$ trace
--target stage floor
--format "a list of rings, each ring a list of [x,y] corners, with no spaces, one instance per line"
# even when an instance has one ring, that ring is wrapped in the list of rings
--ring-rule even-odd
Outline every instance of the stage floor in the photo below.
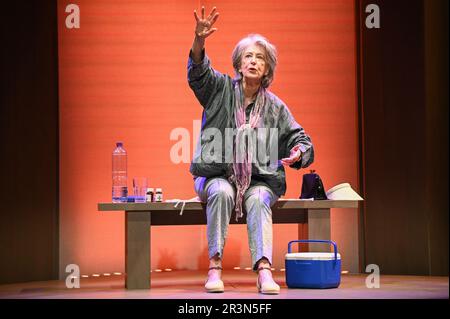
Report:
[[[438,299],[449,298],[449,277],[403,276],[381,275],[380,288],[367,288],[365,282],[367,274],[343,274],[339,288],[318,290],[306,289],[288,289],[285,283],[285,272],[275,271],[274,276],[281,287],[280,295],[270,296],[258,294],[256,287],[256,274],[248,270],[224,270],[223,275],[225,286],[225,292],[213,294],[204,292],[203,286],[207,271],[165,271],[152,274],[152,290],[126,290],[124,286],[124,275],[116,275],[82,278],[78,289],[67,289],[64,281],[46,281],[4,285],[0,285],[0,299],[19,299],[76,299],[112,299],[116,298],[127,299],[243,299],[383,299]]]

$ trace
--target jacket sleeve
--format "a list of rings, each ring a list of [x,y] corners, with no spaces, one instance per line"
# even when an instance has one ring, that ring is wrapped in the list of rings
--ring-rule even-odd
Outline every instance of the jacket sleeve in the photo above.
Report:
[[[222,91],[226,81],[226,76],[215,70],[211,66],[210,60],[203,49],[203,57],[200,63],[196,64],[191,57],[192,51],[190,52],[188,62],[188,73],[187,71],[189,85],[200,103],[205,109],[210,109],[219,106],[215,103],[213,103],[214,97]]]
[[[296,122],[288,108],[284,106],[281,114],[279,128],[280,144],[279,146],[282,158],[289,157],[290,151],[294,146],[299,145],[302,153],[301,159],[290,166],[292,168],[296,169],[305,168],[314,162],[314,148],[310,136],[307,135],[303,127]]]

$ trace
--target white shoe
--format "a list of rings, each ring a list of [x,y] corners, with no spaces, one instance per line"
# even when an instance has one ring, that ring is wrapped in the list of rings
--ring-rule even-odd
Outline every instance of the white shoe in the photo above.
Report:
[[[273,278],[267,278],[262,282],[259,281],[259,271],[265,269],[270,270],[270,267],[261,267],[256,271],[258,272],[257,283],[256,282],[257,288],[259,293],[264,294],[268,294],[272,295],[279,294],[280,290],[280,285],[276,284]]]
[[[224,285],[223,281],[219,278],[213,279],[208,278],[205,284],[205,288],[208,293],[220,293],[224,292]],[[222,270],[222,267],[216,266],[218,267],[210,267],[209,270],[214,269],[218,270]]]

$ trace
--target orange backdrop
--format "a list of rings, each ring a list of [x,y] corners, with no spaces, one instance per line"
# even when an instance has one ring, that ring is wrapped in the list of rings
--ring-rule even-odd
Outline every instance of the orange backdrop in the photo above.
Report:
[[[232,74],[231,52],[238,40],[249,33],[261,33],[277,46],[279,53],[279,65],[271,90],[287,103],[295,117],[311,136],[316,149],[316,159],[312,167],[322,176],[326,190],[339,183],[348,182],[358,191],[358,152],[356,89],[354,0],[305,0],[283,1],[250,0],[228,1],[127,1],[59,0],[58,5],[60,129],[60,274],[64,277],[66,264],[77,263],[83,274],[124,271],[124,213],[97,212],[97,203],[111,201],[111,153],[117,140],[122,140],[128,153],[129,187],[132,176],[147,176],[152,187],[163,187],[165,199],[178,198],[187,199],[195,196],[188,164],[173,164],[170,159],[170,149],[177,142],[169,140],[171,131],[176,128],[187,128],[192,133],[194,120],[200,120],[202,110],[188,86],[186,79],[186,61],[193,38],[194,23],[193,10],[204,4],[208,11],[215,4],[221,14],[216,26],[220,29],[207,40],[207,50],[214,67],[224,73]],[[194,269],[207,267],[207,245],[204,226],[166,226],[152,228],[152,268]],[[343,258],[343,269],[357,272],[358,266],[344,257],[357,253],[357,214],[355,210],[334,209],[332,216],[332,238],[338,242]],[[251,266],[245,225],[231,226],[225,250],[224,267]],[[293,225],[274,225],[274,267],[283,267],[288,240],[297,239],[297,227]],[[288,189],[286,197],[297,198],[300,194],[303,171],[287,170]],[[80,29],[66,29],[66,5],[76,3],[80,9]]]

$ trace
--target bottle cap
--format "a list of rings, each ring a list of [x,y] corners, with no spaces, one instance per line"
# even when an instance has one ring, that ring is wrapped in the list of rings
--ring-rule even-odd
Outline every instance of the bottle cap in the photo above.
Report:
[[[160,188],[156,188],[156,192],[162,192],[162,189]]]
[[[122,147],[123,146],[123,142],[116,142],[116,146],[118,147]]]
[[[154,188],[147,188],[147,192],[151,192],[149,191],[153,192],[154,190]]]

